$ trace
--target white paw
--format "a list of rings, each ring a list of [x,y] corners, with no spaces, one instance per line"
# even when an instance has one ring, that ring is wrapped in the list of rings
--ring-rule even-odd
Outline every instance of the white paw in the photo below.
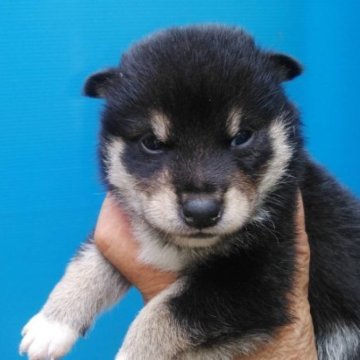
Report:
[[[65,355],[70,349],[79,336],[78,333],[67,325],[54,321],[48,319],[40,312],[32,318],[30,320],[25,326],[22,331],[23,338],[19,347],[20,354],[27,353],[30,360],[55,360]]]
[[[120,352],[116,355],[115,360],[128,360],[132,358],[128,356],[123,352],[120,353]]]

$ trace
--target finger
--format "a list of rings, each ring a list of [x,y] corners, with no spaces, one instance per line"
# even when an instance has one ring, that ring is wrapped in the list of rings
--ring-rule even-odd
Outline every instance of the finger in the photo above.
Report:
[[[309,272],[310,254],[310,250],[307,233],[306,234],[305,216],[302,198],[300,191],[299,190],[297,197],[297,206],[295,222],[296,230],[296,267],[297,271],[295,281],[295,287],[294,291],[297,296],[303,297],[308,295]]]
[[[130,223],[128,217],[121,209],[114,198],[109,193],[103,203],[98,219],[94,235],[95,243],[101,251],[106,257],[111,257],[117,253],[121,253],[124,246],[126,244],[128,255],[135,255],[137,252],[138,245],[131,232]],[[112,251],[116,248],[116,252]]]
[[[305,215],[302,197],[300,190],[299,192],[298,190],[296,202],[297,200],[296,209],[296,215],[295,220],[296,232],[301,235],[306,234]]]
[[[305,216],[303,203],[302,196],[299,190],[297,197],[297,205],[295,225],[296,227],[296,248],[298,256],[298,262],[308,264],[310,259],[310,250],[308,241],[308,237],[306,231]]]

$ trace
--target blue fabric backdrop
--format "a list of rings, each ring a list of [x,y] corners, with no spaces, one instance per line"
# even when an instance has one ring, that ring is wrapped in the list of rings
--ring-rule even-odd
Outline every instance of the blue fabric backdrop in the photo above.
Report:
[[[65,265],[93,226],[104,194],[97,172],[96,149],[100,101],[83,98],[80,94],[84,78],[90,73],[105,66],[117,63],[121,52],[137,39],[152,31],[172,25],[211,22],[242,25],[255,35],[259,43],[266,47],[289,53],[301,60],[306,69],[305,75],[287,86],[289,93],[302,110],[310,151],[356,193],[360,194],[359,137],[360,125],[358,111],[360,74],[359,19],[360,2],[356,0],[340,1],[270,0],[176,1],[100,0],[96,1],[74,0],[0,0],[0,189],[1,193],[0,222],[0,279],[2,288],[0,294],[0,359],[16,359],[21,327],[27,319],[39,309],[51,289],[63,272]],[[139,295],[133,290],[120,305],[100,319],[86,341],[81,340],[67,359],[111,359],[119,346],[127,327],[142,304]]]

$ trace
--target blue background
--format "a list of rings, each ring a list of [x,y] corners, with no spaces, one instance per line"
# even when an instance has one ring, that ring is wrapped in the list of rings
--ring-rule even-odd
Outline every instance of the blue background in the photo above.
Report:
[[[100,101],[85,98],[80,95],[83,81],[91,72],[118,62],[120,53],[136,40],[152,31],[173,25],[210,22],[242,25],[255,35],[259,43],[265,47],[289,53],[301,60],[306,69],[304,76],[287,85],[289,94],[302,110],[309,147],[313,155],[356,193],[360,194],[359,139],[360,125],[358,111],[360,72],[360,43],[359,1],[249,0],[198,1],[76,0],[0,0],[0,189],[1,193],[0,222],[0,279],[1,283],[0,304],[0,359],[16,359],[21,327],[41,306],[55,283],[62,274],[66,263],[92,228],[104,195],[97,172],[96,151]],[[133,290],[120,305],[100,319],[86,341],[80,341],[67,359],[111,359],[117,351],[129,323],[142,304],[139,295]]]

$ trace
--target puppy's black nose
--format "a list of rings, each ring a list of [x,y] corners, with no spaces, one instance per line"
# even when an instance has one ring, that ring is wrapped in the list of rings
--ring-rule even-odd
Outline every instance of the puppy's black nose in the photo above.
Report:
[[[200,229],[210,227],[215,225],[219,220],[221,216],[221,205],[219,201],[215,199],[209,198],[190,198],[183,202],[182,210],[185,222],[190,226],[195,227]]]

